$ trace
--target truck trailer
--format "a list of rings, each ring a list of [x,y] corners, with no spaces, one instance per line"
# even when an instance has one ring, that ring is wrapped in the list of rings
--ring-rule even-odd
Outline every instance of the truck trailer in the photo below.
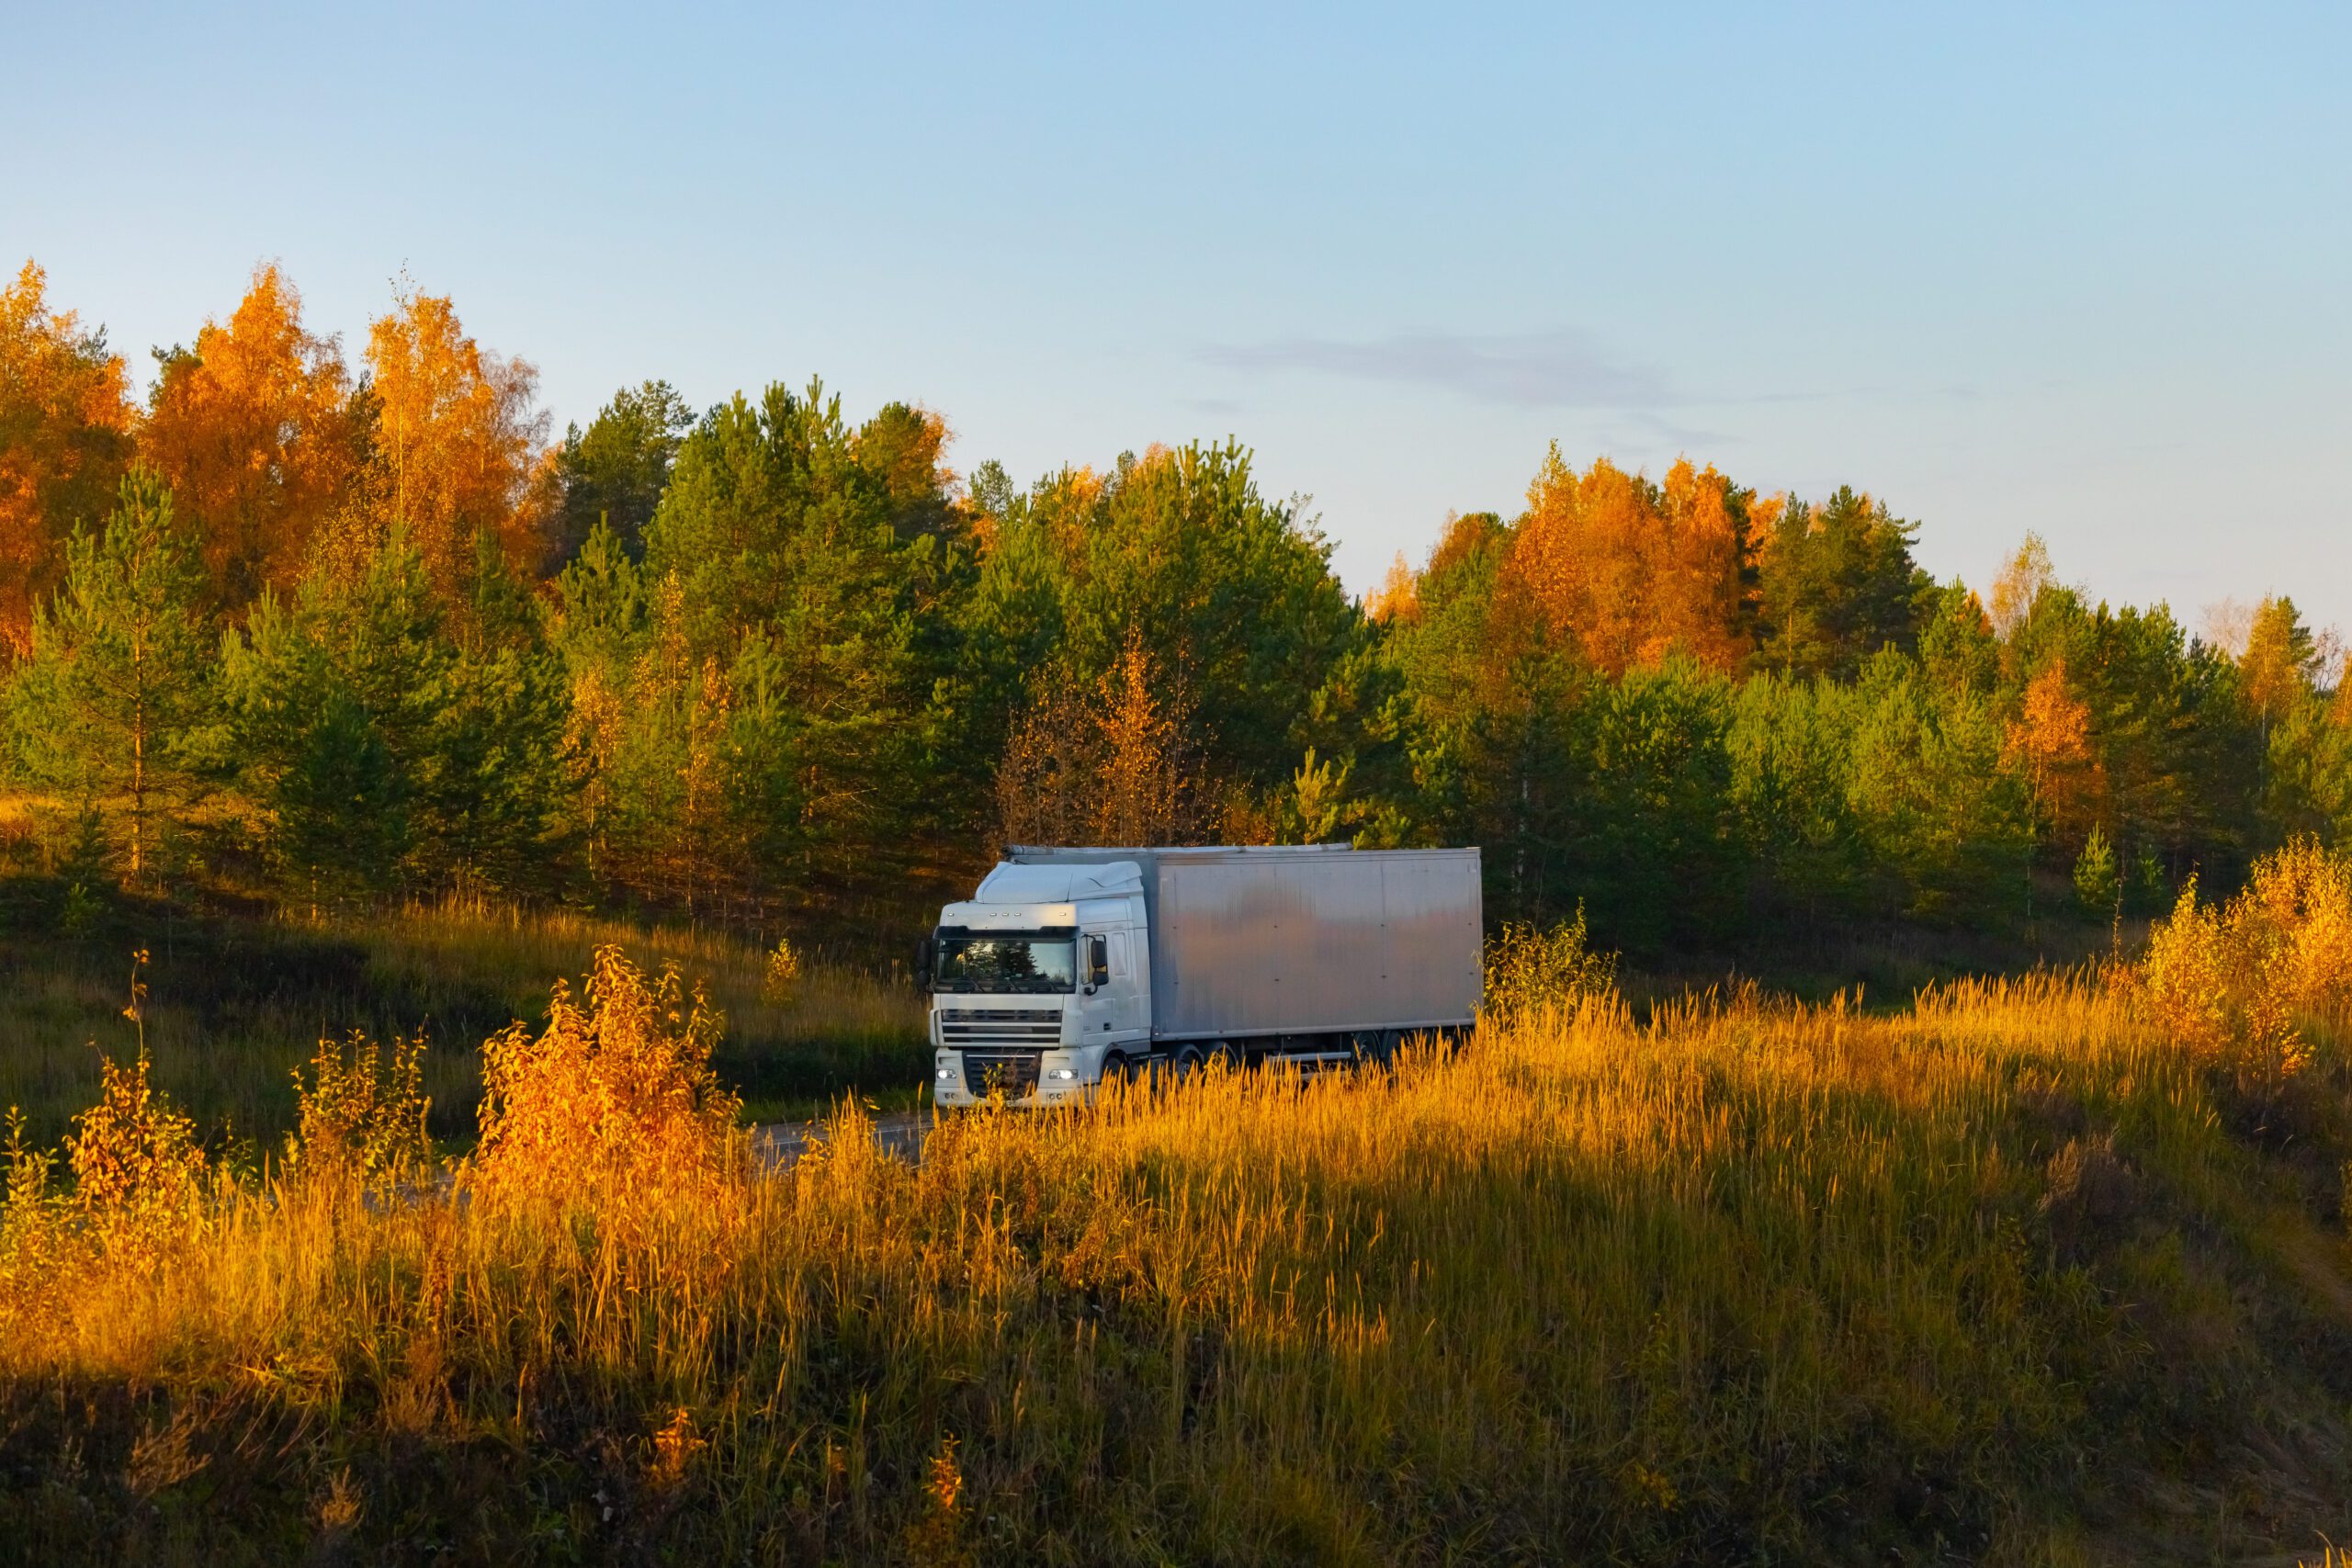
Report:
[[[918,960],[918,978],[929,992],[935,1100],[942,1107],[971,1106],[1001,1094],[1010,1106],[1081,1103],[1103,1081],[1155,1073],[1178,1079],[1215,1060],[1237,1066],[1278,1060],[1314,1066],[1385,1057],[1407,1035],[1458,1035],[1475,1021],[1482,989],[1482,901],[1478,850],[1360,851],[1342,845],[1187,848],[1011,848],[969,900],[945,906]]]

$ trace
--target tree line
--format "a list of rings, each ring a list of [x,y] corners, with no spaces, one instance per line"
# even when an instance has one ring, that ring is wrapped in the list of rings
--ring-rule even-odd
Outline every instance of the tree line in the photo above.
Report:
[[[0,633],[17,861],[145,889],[243,888],[315,912],[455,893],[581,902],[750,927],[850,949],[889,941],[1005,841],[1480,843],[1492,919],[1545,922],[1587,908],[1597,940],[1636,951],[1735,948],[1898,919],[2013,931],[2050,915],[2115,919],[2157,909],[2190,874],[2228,885],[2257,852],[2298,834],[2352,835],[2352,682],[2283,596],[2203,637],[2162,606],[2114,608],[2062,581],[2030,536],[1986,592],[1931,579],[1914,560],[1916,525],[1852,488],[1815,500],[1762,494],[1686,459],[1658,479],[1546,454],[1519,513],[1454,516],[1429,555],[1359,603],[1336,579],[1316,518],[1262,492],[1238,443],[1157,446],[1018,484],[998,463],[951,470],[945,422],[913,401],[853,418],[820,383],[771,386],[697,413],[661,380],[618,391],[592,422],[551,439],[530,366],[475,344],[447,299],[402,288],[351,367],[275,266],[188,345],[162,350],[144,407],[103,334],[51,306],[33,265],[0,294]]]

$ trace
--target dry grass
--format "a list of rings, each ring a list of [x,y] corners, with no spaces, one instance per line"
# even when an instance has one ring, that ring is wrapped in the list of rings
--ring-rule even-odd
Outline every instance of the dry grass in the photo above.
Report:
[[[906,984],[804,959],[796,981],[781,991],[767,981],[772,952],[728,935],[630,925],[573,913],[474,904],[431,905],[332,926],[188,915],[130,902],[108,908],[85,929],[64,931],[43,884],[0,884],[0,1105],[21,1106],[36,1136],[53,1142],[99,1087],[101,1053],[128,1055],[131,1033],[122,1020],[135,947],[150,952],[145,1025],[155,1085],[198,1120],[216,1145],[225,1131],[271,1147],[294,1123],[290,1075],[309,1065],[322,1038],[422,1039],[417,1066],[439,1137],[469,1138],[480,1086],[479,1043],[512,1021],[544,1022],[553,976],[584,974],[597,948],[619,942],[654,965],[673,961],[701,981],[727,1026],[717,1066],[759,1120],[813,1115],[848,1089],[910,1093],[929,1076],[922,998]]]
[[[395,991],[429,987],[436,976],[453,973],[497,976],[513,988],[515,1019],[543,1021],[548,976],[587,974],[596,952],[623,947],[653,967],[672,966],[691,976],[725,1028],[713,1054],[716,1068],[740,1094],[756,1121],[815,1114],[847,1089],[878,1097],[909,1096],[928,1080],[930,1059],[922,998],[910,984],[796,954],[787,943],[755,945],[729,932],[640,926],[569,910],[524,909],[503,905],[450,901],[386,916],[354,931],[368,946],[370,971]]]
[[[1063,1116],[965,1115],[940,1127],[917,1168],[878,1155],[851,1103],[819,1152],[782,1174],[757,1168],[714,1105],[691,1001],[611,966],[537,1038],[505,1044],[503,1115],[572,1132],[487,1201],[513,1123],[437,1185],[373,1197],[351,1163],[217,1190],[160,1264],[96,1248],[2,1332],[6,1538],[62,1559],[368,1552],[390,1559],[958,1562],[1852,1561],[2115,1562],[2312,1551],[2352,1524],[2352,1284],[2341,1220],[2352,1128],[2340,1011],[2300,1017],[2290,1139],[2240,1129],[2235,1077],[2165,1032],[2143,988],[2083,974],[1943,987],[1892,1017],[1736,994],[1634,1018],[1607,992],[1494,1023],[1458,1053],[1408,1048],[1392,1071],[1315,1078],[1224,1074]],[[645,1179],[579,1153],[582,1084],[600,1137],[695,1180]]]

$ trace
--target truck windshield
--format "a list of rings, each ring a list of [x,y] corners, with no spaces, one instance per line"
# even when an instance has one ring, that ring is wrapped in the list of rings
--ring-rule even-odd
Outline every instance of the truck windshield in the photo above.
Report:
[[[933,990],[939,992],[1011,992],[1069,993],[1075,989],[1075,937],[1006,934],[956,935],[943,933],[939,940]]]

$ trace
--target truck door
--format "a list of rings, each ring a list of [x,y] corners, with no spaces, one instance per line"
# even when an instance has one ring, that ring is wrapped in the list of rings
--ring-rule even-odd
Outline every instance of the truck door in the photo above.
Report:
[[[1079,982],[1072,1044],[1099,1045],[1114,1039],[1117,1028],[1117,984],[1112,965],[1112,935],[1099,931],[1080,931],[1078,954]]]
[[[1139,1037],[1144,1032],[1148,1016],[1147,998],[1138,963],[1140,938],[1122,930],[1109,934],[1109,952],[1111,980],[1110,993],[1114,998],[1111,1036],[1116,1041]]]

